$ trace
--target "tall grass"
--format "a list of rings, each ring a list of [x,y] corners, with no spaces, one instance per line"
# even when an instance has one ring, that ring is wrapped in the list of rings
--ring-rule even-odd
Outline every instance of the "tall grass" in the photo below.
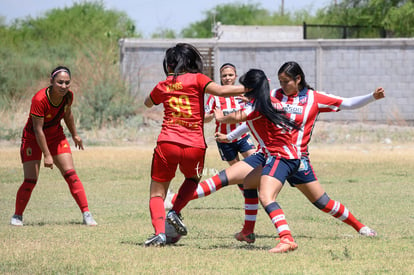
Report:
[[[189,235],[181,239],[177,245],[160,248],[144,248],[142,244],[152,231],[148,208],[150,162],[154,140],[145,146],[99,147],[88,146],[85,151],[73,150],[75,165],[86,190],[90,208],[99,224],[95,229],[81,225],[81,215],[63,179],[56,170],[47,170],[42,168],[39,181],[24,215],[26,225],[20,229],[7,225],[14,209],[15,194],[22,180],[22,174],[18,151],[18,146],[0,147],[0,247],[0,273],[5,274],[274,274],[410,274],[414,269],[414,222],[412,193],[414,195],[414,147],[412,143],[398,144],[354,144],[314,146],[311,153],[314,168],[327,193],[334,199],[342,202],[360,220],[378,231],[379,236],[373,239],[361,237],[349,226],[316,209],[300,192],[286,185],[279,197],[278,201],[284,210],[291,229],[299,246],[298,250],[288,254],[274,255],[266,251],[275,245],[275,230],[264,211],[260,208],[256,227],[257,239],[256,244],[248,245],[237,242],[232,235],[240,229],[243,222],[243,199],[237,187],[229,186],[208,197],[193,201],[183,210],[184,221],[189,228]],[[219,158],[215,147],[212,143],[207,152],[206,171],[219,170],[227,166]],[[172,184],[173,190],[177,189],[182,178],[178,175]]]

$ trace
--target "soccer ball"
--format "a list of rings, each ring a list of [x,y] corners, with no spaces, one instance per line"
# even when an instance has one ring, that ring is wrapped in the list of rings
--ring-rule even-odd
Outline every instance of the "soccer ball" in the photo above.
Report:
[[[182,235],[178,234],[173,226],[166,221],[165,220],[165,225],[166,243],[169,244],[173,244],[177,242],[181,239]]]

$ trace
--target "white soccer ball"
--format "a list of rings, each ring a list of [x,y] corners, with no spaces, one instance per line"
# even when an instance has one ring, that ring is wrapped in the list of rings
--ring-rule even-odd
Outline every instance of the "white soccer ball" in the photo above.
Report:
[[[179,241],[182,236],[183,235],[178,234],[173,226],[166,221],[165,220],[165,225],[166,243],[169,244],[173,244]]]

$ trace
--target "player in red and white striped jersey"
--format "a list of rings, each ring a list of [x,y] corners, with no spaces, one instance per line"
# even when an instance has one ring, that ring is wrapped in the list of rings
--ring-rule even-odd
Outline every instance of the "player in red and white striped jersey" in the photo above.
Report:
[[[298,188],[316,207],[351,226],[363,236],[373,237],[378,234],[372,229],[358,221],[346,207],[339,202],[333,200],[327,195],[317,179],[309,159],[308,144],[310,141],[313,128],[319,114],[323,112],[336,112],[343,109],[356,109],[385,96],[383,88],[378,88],[372,93],[366,95],[349,98],[344,98],[316,91],[311,88],[306,82],[304,73],[299,65],[295,62],[287,62],[279,69],[278,74],[281,89],[273,90],[271,93],[272,97],[277,98],[292,121],[301,126],[301,131],[294,130],[293,133],[294,142],[301,152],[301,166],[295,174],[287,179],[290,184]],[[257,198],[257,181],[249,180],[244,183],[246,205],[245,206],[245,223],[242,231],[236,234],[236,238],[240,241],[246,241],[250,243],[254,241],[254,225],[256,220],[258,199]],[[244,131],[238,129],[239,133]]]
[[[231,165],[240,160],[239,159],[239,152],[244,158],[252,154],[255,150],[255,146],[251,140],[249,134],[245,133],[236,139],[225,142],[217,142],[217,144],[222,160],[227,161]],[[239,96],[227,97],[222,97],[210,95],[206,103],[205,110],[205,122],[211,121],[214,117],[214,110],[217,108],[222,110],[226,115],[239,110],[245,105],[244,98]],[[220,79],[222,85],[234,85],[236,81],[237,75],[236,67],[230,63],[224,63],[220,68]],[[226,124],[216,121],[216,128],[214,132],[229,133],[244,123]]]
[[[240,81],[244,86],[254,89],[244,95],[252,100],[244,109],[223,117],[223,111],[216,110],[216,120],[223,122],[229,122],[246,121],[251,132],[259,143],[259,150],[264,156],[265,162],[257,166],[251,160],[256,156],[254,155],[243,160],[248,164],[250,164],[252,172],[245,176],[258,178],[260,191],[260,202],[265,209],[276,229],[280,238],[280,241],[275,248],[268,251],[272,253],[278,253],[291,251],[296,249],[297,245],[294,241],[287,223],[282,209],[276,201],[278,195],[283,186],[285,180],[297,171],[300,163],[300,154],[296,151],[296,147],[292,142],[292,129],[300,129],[297,125],[286,117],[279,100],[270,97],[269,81],[263,71],[255,69],[251,69],[246,74],[241,77]],[[237,164],[225,170],[226,172],[238,168]],[[245,174],[247,169],[242,169],[239,173]]]

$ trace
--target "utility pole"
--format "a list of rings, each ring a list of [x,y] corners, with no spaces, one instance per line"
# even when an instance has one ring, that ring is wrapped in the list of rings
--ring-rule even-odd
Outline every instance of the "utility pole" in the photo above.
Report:
[[[281,15],[284,16],[284,0],[281,0]]]

